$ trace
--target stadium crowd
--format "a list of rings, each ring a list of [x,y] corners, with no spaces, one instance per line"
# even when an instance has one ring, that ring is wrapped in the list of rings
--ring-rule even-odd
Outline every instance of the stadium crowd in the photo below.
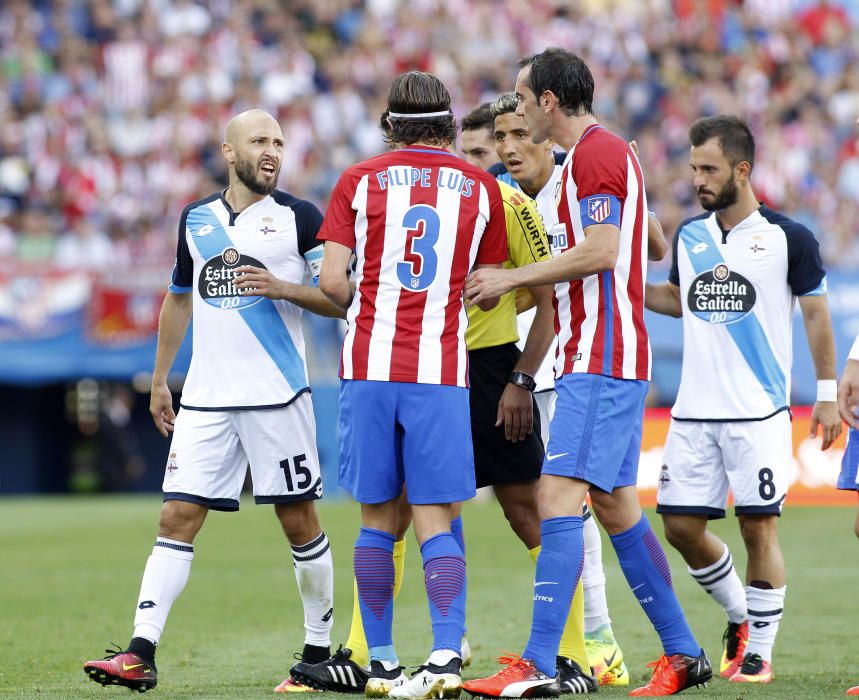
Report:
[[[737,111],[748,119],[758,138],[757,189],[768,203],[806,224],[818,235],[827,264],[859,265],[859,245],[851,230],[859,214],[859,153],[853,125],[859,109],[859,72],[849,69],[859,58],[859,2],[852,0],[583,0],[577,3],[543,0],[453,2],[449,0],[213,0],[202,4],[188,0],[8,0],[0,13],[0,257],[99,268],[108,261],[173,260],[176,215],[189,200],[226,184],[220,144],[226,116],[257,105],[279,116],[288,143],[280,186],[323,207],[341,170],[384,148],[377,122],[391,76],[412,67],[434,72],[452,88],[455,113],[461,117],[475,105],[511,88],[516,59],[551,44],[574,48],[594,70],[598,86],[596,113],[609,128],[639,141],[646,172],[650,204],[669,232],[698,205],[689,186],[686,129],[698,116]]]

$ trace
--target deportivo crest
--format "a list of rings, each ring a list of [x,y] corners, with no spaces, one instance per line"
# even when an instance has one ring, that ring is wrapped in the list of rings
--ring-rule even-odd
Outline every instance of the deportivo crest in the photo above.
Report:
[[[608,197],[592,197],[588,202],[588,216],[596,223],[602,223],[611,213],[611,205]]]
[[[264,235],[266,235],[277,232],[273,225],[274,221],[273,217],[267,216],[261,218],[258,224],[257,230]]]

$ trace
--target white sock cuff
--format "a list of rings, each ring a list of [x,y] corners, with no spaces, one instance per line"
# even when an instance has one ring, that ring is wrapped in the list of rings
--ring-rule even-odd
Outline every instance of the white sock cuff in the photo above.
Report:
[[[320,535],[304,545],[291,545],[293,560],[296,562],[307,562],[317,559],[329,551],[330,545],[325,533],[321,531]]]
[[[153,549],[153,554],[161,555],[186,560],[192,560],[194,555],[194,548],[193,544],[158,536]]]
[[[786,585],[776,589],[763,589],[750,586],[745,587],[749,619],[770,622],[775,622],[782,619],[786,589]]]
[[[703,586],[711,585],[719,580],[728,576],[733,568],[733,561],[728,546],[726,545],[723,553],[716,562],[700,569],[694,569],[691,567],[686,567],[689,573],[697,582]]]

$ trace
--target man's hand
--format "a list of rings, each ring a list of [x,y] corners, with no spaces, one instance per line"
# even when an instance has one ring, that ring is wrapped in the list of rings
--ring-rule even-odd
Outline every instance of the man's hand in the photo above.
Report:
[[[829,401],[823,402],[819,401],[815,403],[812,412],[812,417],[810,429],[810,437],[817,437],[819,426],[822,430],[822,444],[821,449],[825,450],[829,448],[842,432],[842,425],[836,402]]]
[[[859,429],[859,421],[857,421],[856,414],[859,409],[859,361],[855,360],[848,360],[844,369],[838,389],[838,409],[841,417],[852,429]]]
[[[512,274],[515,270],[495,268],[481,268],[470,273],[466,280],[465,289],[465,300],[468,305],[474,305],[484,301],[499,297],[517,287],[512,278]]]
[[[531,392],[524,388],[508,382],[505,388],[498,405],[496,427],[504,425],[506,439],[512,442],[523,441],[529,433],[533,432],[533,400]]]
[[[252,266],[243,266],[238,268],[239,275],[235,278],[235,287],[242,290],[243,295],[263,296],[272,299],[282,299],[286,298],[285,290],[287,283],[275,276],[268,270]]]
[[[173,431],[176,417],[173,407],[172,399],[172,395],[166,383],[161,384],[153,384],[151,391],[150,406],[150,412],[157,428],[163,437],[168,437],[168,433]]]

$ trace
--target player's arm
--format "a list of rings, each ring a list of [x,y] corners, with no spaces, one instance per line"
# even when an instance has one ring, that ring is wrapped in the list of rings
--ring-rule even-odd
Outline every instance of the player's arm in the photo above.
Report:
[[[172,431],[175,420],[175,413],[173,409],[172,396],[167,384],[167,376],[185,337],[192,314],[192,293],[177,293],[170,291],[165,297],[160,311],[156,355],[152,378],[150,405],[150,411],[157,429],[165,437]]]
[[[665,237],[663,228],[660,221],[653,212],[648,212],[648,259],[652,261],[661,261],[667,253],[669,247]]]
[[[514,367],[514,371],[522,372],[532,377],[535,375],[547,353],[554,337],[553,288],[550,285],[532,288],[530,292],[536,302],[536,313],[528,334],[522,354]],[[502,394],[498,407],[496,426],[504,425],[506,438],[514,442],[524,440],[533,430],[533,403],[531,391],[512,383],[508,382]]]
[[[668,248],[661,223],[652,211],[648,213],[648,259],[652,261],[658,261],[662,260],[667,252]],[[636,140],[631,140],[628,144],[640,162],[640,154]]]
[[[810,350],[813,359],[818,382],[835,380],[836,376],[835,343],[826,294],[799,296],[799,304],[803,317]],[[822,428],[822,450],[827,449],[841,433],[842,426],[837,403],[833,395],[832,399],[818,400],[814,405],[810,430],[811,437],[817,437],[818,427]]]
[[[338,318],[345,318],[345,311],[332,303],[317,287],[293,283],[278,278],[266,269],[250,266],[243,266],[238,270],[241,274],[237,276],[235,286],[243,290],[244,294],[267,297],[271,299],[288,301],[304,309],[322,316]]]
[[[838,404],[840,415],[849,426],[854,429],[859,429],[859,423],[856,416],[859,409],[859,336],[857,336],[849,354],[838,388]]]
[[[618,257],[620,234],[619,228],[613,224],[593,224],[584,229],[585,238],[581,243],[552,259],[512,269],[477,271],[471,274],[466,283],[466,300],[473,304],[492,297],[499,297],[515,288],[524,287],[528,288],[585,278],[591,275],[614,269]]]
[[[645,288],[645,307],[653,312],[675,317],[682,317],[682,307],[679,286],[670,282],[666,282],[658,284],[646,283]]]
[[[349,265],[352,254],[352,250],[348,247],[334,241],[329,240],[324,243],[324,254],[319,281],[319,289],[333,304],[345,311],[351,304],[354,293],[354,289],[349,277]]]
[[[516,290],[515,295],[515,306],[516,314],[518,315],[535,307],[537,302],[534,297],[528,289],[521,288]]]

